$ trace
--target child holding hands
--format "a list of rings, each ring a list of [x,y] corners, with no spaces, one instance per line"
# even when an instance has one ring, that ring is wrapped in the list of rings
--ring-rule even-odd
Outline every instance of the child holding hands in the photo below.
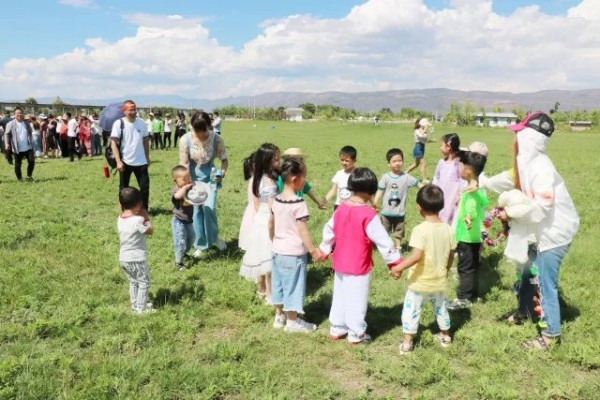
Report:
[[[418,330],[420,316],[424,302],[432,302],[435,306],[435,313],[440,332],[436,336],[442,347],[448,347],[451,342],[450,331],[450,320],[446,304],[445,288],[448,272],[452,265],[454,258],[454,250],[456,246],[451,227],[439,218],[439,212],[444,208],[444,195],[441,189],[434,185],[426,185],[418,191],[416,199],[419,211],[424,221],[413,229],[409,244],[413,249],[410,255],[403,261],[391,269],[392,276],[396,279],[400,278],[402,271],[409,269],[408,282],[409,286],[405,296],[402,317],[404,339],[399,348],[400,354],[406,354],[413,350],[413,339]]]
[[[150,285],[149,268],[147,262],[147,249],[145,236],[153,234],[153,229],[145,209],[142,204],[142,196],[139,190],[135,188],[127,187],[121,190],[119,194],[119,200],[122,210],[117,222],[120,244],[120,252],[119,259],[121,266],[129,280],[129,286],[131,309],[133,313],[138,314],[155,312],[148,300],[148,293]]]
[[[365,316],[367,311],[370,280],[373,265],[372,252],[374,243],[388,266],[393,266],[401,262],[401,255],[388,235],[374,209],[368,205],[377,190],[377,177],[369,168],[355,168],[348,178],[348,190],[353,193],[349,198],[341,203],[323,229],[323,240],[319,247],[323,254],[328,255],[335,244],[332,260],[332,266],[335,272],[332,304],[329,317],[331,326],[330,331],[331,339],[336,340],[346,338],[350,344],[368,343],[371,338],[366,332]]]
[[[320,261],[322,256],[318,248],[314,245],[309,233],[307,224],[309,213],[305,201],[296,194],[306,185],[306,167],[300,160],[293,158],[286,158],[281,167],[281,176],[284,183],[283,191],[273,200],[269,222],[269,232],[272,243],[273,257],[271,279],[272,294],[271,299],[275,309],[275,318],[272,326],[277,329],[283,328],[287,332],[295,332],[308,333],[315,331],[317,326],[298,317],[298,314],[304,314],[303,307],[305,295],[306,281],[307,253],[310,253],[314,261]]]

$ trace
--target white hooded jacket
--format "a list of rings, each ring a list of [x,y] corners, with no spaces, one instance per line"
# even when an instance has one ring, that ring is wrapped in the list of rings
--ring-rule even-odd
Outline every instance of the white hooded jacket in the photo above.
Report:
[[[579,219],[573,202],[562,178],[558,173],[551,160],[545,153],[548,137],[532,128],[526,128],[516,133],[519,152],[517,158],[518,169],[522,191],[532,200],[533,209],[529,216],[529,223],[537,224],[537,230],[536,235],[539,251],[545,251],[571,243],[579,227]]]

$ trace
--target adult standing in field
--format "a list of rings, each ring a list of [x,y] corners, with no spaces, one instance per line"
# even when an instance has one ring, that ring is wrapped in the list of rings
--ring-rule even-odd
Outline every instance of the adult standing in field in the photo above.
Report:
[[[215,111],[214,114],[214,120],[213,118],[212,123],[213,131],[220,136],[221,132],[222,119],[221,119],[218,111]]]
[[[406,171],[408,173],[420,166],[421,179],[424,184],[428,183],[426,172],[426,162],[424,158],[425,148],[428,138],[428,131],[431,126],[430,121],[426,118],[420,118],[415,121],[414,132],[414,138],[415,144],[413,151],[414,162],[410,165]]]
[[[74,162],[74,155],[77,154],[77,158],[80,160],[82,156],[81,151],[81,146],[78,142],[78,135],[79,124],[75,117],[72,117],[70,112],[67,112],[66,115],[67,125],[68,147],[70,162]]]
[[[150,163],[149,152],[149,133],[147,129],[146,124],[142,119],[137,117],[137,110],[135,102],[131,100],[126,100],[123,105],[124,118],[118,119],[113,123],[111,134],[111,146],[117,165],[120,177],[119,192],[124,188],[128,187],[132,172],[135,176],[142,196],[142,203],[145,210],[149,210],[149,192],[150,182],[148,168]]]
[[[180,164],[188,167],[193,182],[201,181],[209,183],[212,170],[215,166],[214,159],[218,158],[221,162],[221,179],[225,178],[228,165],[228,157],[223,140],[220,136],[210,130],[210,118],[205,112],[197,112],[191,117],[191,131],[181,137],[179,148],[180,152]],[[193,221],[196,238],[194,246],[197,250],[194,254],[197,258],[204,249],[214,245],[222,251],[226,248],[225,242],[218,237],[219,232],[218,221],[216,211],[217,191],[212,189],[208,200],[202,205],[194,207]]]
[[[154,149],[158,150],[160,145],[160,148],[164,150],[164,143],[162,137],[164,130],[164,124],[161,118],[161,114],[157,114],[153,121],[152,126]]]
[[[151,111],[148,115],[148,117],[145,121],[146,127],[148,132],[150,136],[150,148],[152,149],[156,148],[154,147],[153,134],[153,127],[154,115]]]
[[[554,123],[549,116],[541,112],[534,112],[525,117],[519,124],[509,126],[510,130],[515,132],[515,186],[531,200],[532,210],[529,216],[529,223],[536,226],[534,230],[537,244],[537,249],[533,266],[538,271],[537,280],[540,292],[541,319],[540,323],[541,335],[537,338],[526,342],[525,347],[534,349],[547,350],[561,335],[561,322],[558,289],[559,272],[562,261],[569,249],[579,226],[579,218],[564,181],[549,158],[545,153],[548,141],[554,130]],[[531,301],[534,290],[531,280],[536,276],[530,268],[526,268],[523,274],[519,294],[520,301]],[[501,219],[510,221],[510,216],[504,211],[500,214]]]
[[[186,123],[185,114],[179,112],[178,117],[176,124],[176,129],[174,139],[174,147],[178,147],[177,146],[178,139],[185,135],[186,131]]]
[[[14,156],[14,169],[17,180],[22,181],[22,161],[25,157],[27,161],[27,181],[33,181],[33,173],[35,166],[35,161],[33,139],[31,125],[25,121],[23,111],[21,107],[15,107],[14,112],[14,119],[7,123],[4,134],[5,149],[7,154],[12,153]]]

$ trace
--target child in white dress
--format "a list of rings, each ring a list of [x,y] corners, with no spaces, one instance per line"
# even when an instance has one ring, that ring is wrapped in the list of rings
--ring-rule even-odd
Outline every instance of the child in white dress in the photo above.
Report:
[[[256,294],[261,298],[265,298],[265,303],[270,304],[271,290],[271,278],[272,244],[269,236],[268,223],[271,212],[271,205],[278,192],[276,183],[279,167],[280,152],[276,145],[265,143],[259,147],[254,156],[254,170],[252,180],[253,205],[256,213],[253,218],[248,241],[240,270],[240,275],[251,280],[256,280],[258,287]]]

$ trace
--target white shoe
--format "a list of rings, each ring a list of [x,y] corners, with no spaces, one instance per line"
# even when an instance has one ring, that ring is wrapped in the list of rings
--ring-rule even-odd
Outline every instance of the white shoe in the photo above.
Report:
[[[286,318],[285,314],[281,314],[281,315],[276,314],[274,320],[273,324],[273,328],[278,329],[279,329],[283,328],[286,324]]]
[[[227,245],[222,239],[218,238],[214,244],[218,249],[218,250],[223,251],[227,249]]]
[[[196,258],[200,258],[202,255],[203,250],[199,249],[196,249],[192,255],[192,257]]]
[[[317,329],[317,325],[312,323],[307,322],[300,318],[298,318],[294,321],[288,320],[284,328],[285,332],[300,333],[309,333],[313,332]]]

